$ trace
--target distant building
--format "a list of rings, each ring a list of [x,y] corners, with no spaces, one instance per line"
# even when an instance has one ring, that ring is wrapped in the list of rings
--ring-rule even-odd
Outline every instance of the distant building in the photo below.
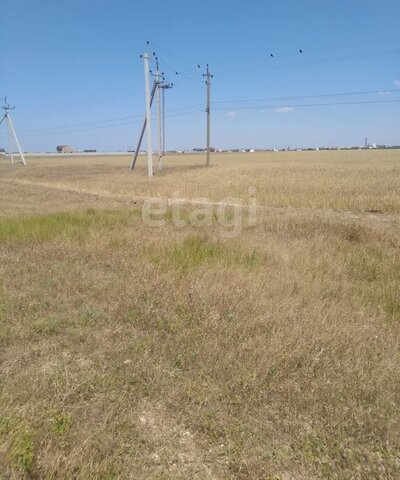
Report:
[[[4,148],[0,148],[0,155],[5,155],[6,152]]]
[[[57,147],[57,152],[60,153],[73,153],[77,151],[71,147],[67,145],[60,145],[58,146]]]

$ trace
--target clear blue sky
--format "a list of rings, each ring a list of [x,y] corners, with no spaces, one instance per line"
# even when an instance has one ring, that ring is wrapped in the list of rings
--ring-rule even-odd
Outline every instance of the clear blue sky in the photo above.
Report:
[[[12,115],[24,149],[32,151],[54,151],[57,144],[68,144],[78,148],[95,148],[99,150],[125,150],[136,143],[144,106],[143,67],[140,56],[150,39],[150,50],[158,53],[169,81],[174,81],[174,88],[167,92],[167,149],[179,149],[204,146],[205,137],[205,85],[196,64],[209,64],[214,75],[212,91],[212,144],[216,147],[252,147],[271,148],[362,144],[366,135],[372,143],[400,144],[400,103],[393,102],[400,99],[400,0],[246,0],[204,0],[200,1],[176,0],[145,2],[130,0],[0,0],[0,55],[1,59],[0,98],[6,95],[17,108]],[[304,105],[348,102],[383,102],[309,107]],[[375,93],[319,97],[315,95],[375,91]],[[5,146],[6,136],[3,128],[0,133],[0,146]]]

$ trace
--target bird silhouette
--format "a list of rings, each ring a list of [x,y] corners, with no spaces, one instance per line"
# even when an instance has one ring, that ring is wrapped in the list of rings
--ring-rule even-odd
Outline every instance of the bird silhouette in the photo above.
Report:
[[[303,50],[301,49],[300,48],[299,53],[303,53]]]
[[[274,57],[274,56],[271,52],[270,57]]]

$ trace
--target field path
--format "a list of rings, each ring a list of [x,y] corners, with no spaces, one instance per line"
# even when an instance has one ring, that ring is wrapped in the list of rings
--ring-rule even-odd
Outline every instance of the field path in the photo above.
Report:
[[[27,201],[29,196],[35,197],[32,201],[39,200],[41,208],[45,199],[50,211],[64,210],[83,206],[87,208],[101,204],[105,207],[111,207],[139,205],[151,200],[164,202],[169,206],[178,203],[184,206],[200,206],[205,204],[217,207],[222,204],[232,207],[240,207],[240,204],[216,202],[200,202],[187,198],[133,196],[125,194],[116,194],[103,191],[93,191],[57,183],[40,182],[27,180],[7,179],[2,178],[0,184],[10,187],[10,192],[17,193],[12,187],[22,187],[17,198]],[[258,205],[258,210],[267,213],[282,215],[287,214],[305,215],[314,214],[344,220],[352,220],[395,224],[400,223],[400,214],[390,214],[372,211],[368,212],[342,211],[336,211],[329,209],[318,209],[299,207],[283,207]],[[30,199],[28,211],[36,210]],[[2,212],[3,201],[0,195],[0,215]],[[17,210],[23,210],[23,206],[17,206]],[[245,202],[242,206],[246,208]]]

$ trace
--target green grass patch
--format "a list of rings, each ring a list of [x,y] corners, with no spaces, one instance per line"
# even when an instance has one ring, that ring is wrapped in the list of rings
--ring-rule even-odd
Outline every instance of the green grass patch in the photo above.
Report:
[[[6,218],[0,218],[0,243],[4,243],[10,241],[22,243],[40,241],[49,241],[60,237],[75,240],[83,240],[93,229],[107,229],[122,225],[128,225],[130,221],[137,219],[139,215],[137,211],[97,210],[90,209],[83,212],[67,212],[44,215],[38,215]]]
[[[385,272],[385,267],[387,267],[388,261],[386,252],[380,246],[370,246],[362,249],[354,249],[349,259],[349,271],[350,275],[354,280],[366,282],[375,282],[381,279]]]
[[[11,429],[12,425],[12,423],[10,419],[1,415],[0,416],[0,437],[9,433]]]
[[[59,333],[61,328],[62,324],[59,319],[55,315],[50,317],[38,318],[33,320],[31,330],[36,334],[43,336],[50,336]]]
[[[383,304],[384,306],[384,310],[389,320],[400,320],[400,292],[398,288],[388,288],[384,293],[384,300]]]
[[[62,436],[68,433],[71,427],[72,423],[72,419],[70,415],[66,413],[55,408],[52,408],[50,411],[52,427],[52,431],[58,436]]]
[[[173,245],[165,248],[161,255],[154,247],[146,249],[145,253],[149,260],[165,269],[171,268],[186,272],[208,263],[221,263],[225,266],[231,266],[240,265],[249,268],[253,268],[258,266],[262,263],[260,257],[254,249],[250,252],[241,252],[221,241],[209,239],[207,236],[195,235],[186,238],[182,241],[174,243]]]
[[[31,434],[28,428],[26,428],[20,431],[19,431],[14,440],[13,445],[11,451],[11,458],[13,466],[17,469],[22,472],[30,472],[32,469],[34,461],[34,445]]]

